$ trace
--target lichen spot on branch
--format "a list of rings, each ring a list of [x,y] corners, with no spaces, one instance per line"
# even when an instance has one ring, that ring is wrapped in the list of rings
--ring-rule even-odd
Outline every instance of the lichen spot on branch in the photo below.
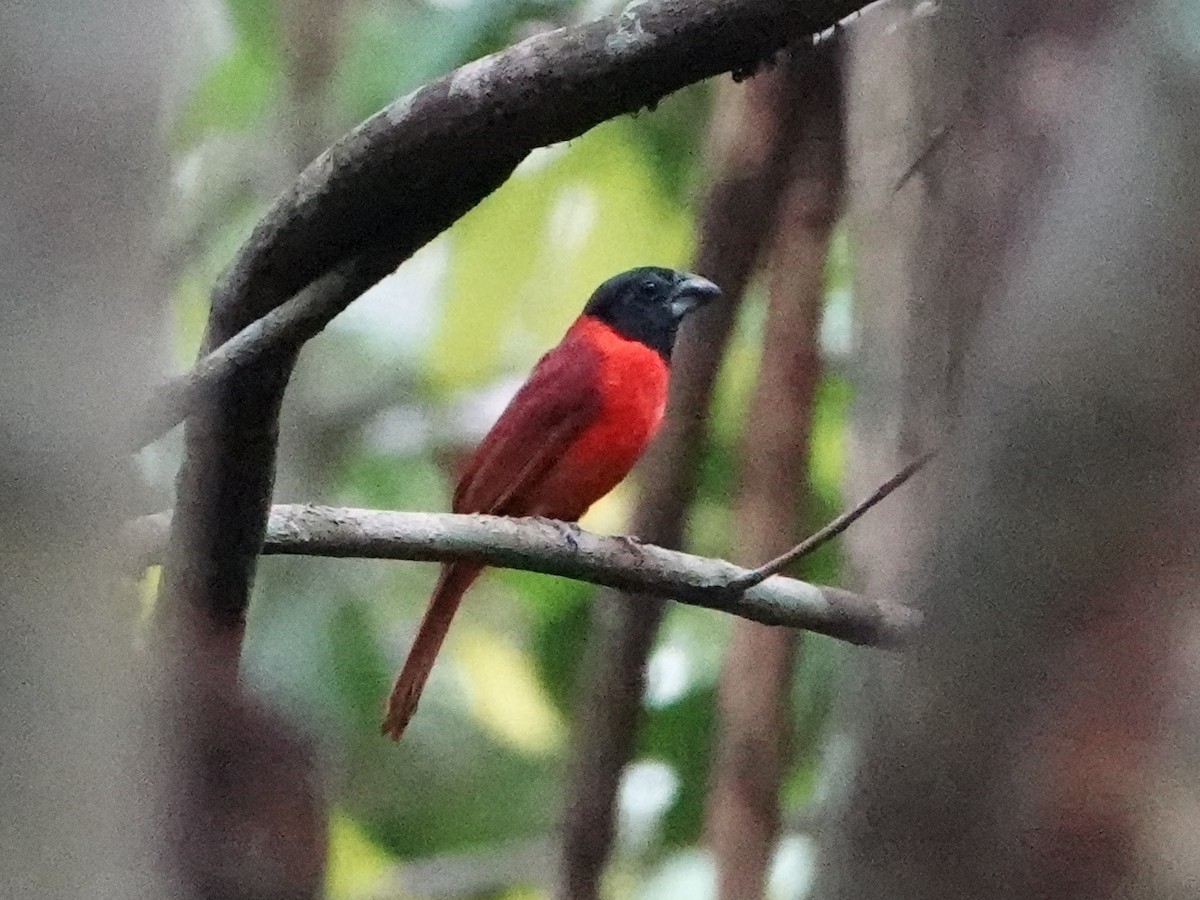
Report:
[[[640,13],[645,4],[645,0],[634,0],[624,7],[618,18],[618,26],[616,31],[607,36],[605,43],[607,50],[614,53],[622,53],[631,51],[641,45],[649,46],[657,40],[656,34],[646,31],[642,23]]]
[[[449,97],[467,97],[471,99],[478,99],[487,93],[492,77],[492,71],[498,54],[490,54],[464,65],[453,75],[448,92]]]
[[[384,114],[389,122],[393,125],[400,125],[406,120],[419,95],[424,91],[424,86],[415,90],[391,104],[384,110]]]
[[[335,163],[335,147],[330,147],[325,150],[310,163],[299,175],[294,186],[294,202],[296,206],[301,206],[318,196],[326,189],[331,178]]]

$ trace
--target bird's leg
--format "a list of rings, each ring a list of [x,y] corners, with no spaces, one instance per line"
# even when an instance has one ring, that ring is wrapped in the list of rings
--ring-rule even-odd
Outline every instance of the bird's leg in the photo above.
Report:
[[[626,548],[635,553],[640,553],[640,548],[646,543],[636,536],[632,535],[621,534],[614,537],[627,547]]]
[[[579,551],[578,538],[581,532],[577,523],[560,520],[543,516],[536,516],[534,518],[541,523],[554,528],[564,539],[573,551]]]

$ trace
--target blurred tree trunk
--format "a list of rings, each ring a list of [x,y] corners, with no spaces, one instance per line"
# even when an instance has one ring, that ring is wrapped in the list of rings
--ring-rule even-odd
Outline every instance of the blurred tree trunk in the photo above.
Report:
[[[139,614],[133,591],[121,586],[116,536],[121,522],[137,512],[134,470],[127,460],[127,416],[148,385],[162,330],[164,285],[154,272],[153,220],[165,177],[160,118],[175,34],[173,5],[164,1],[78,3],[49,0],[0,8],[0,268],[6,319],[0,334],[0,560],[0,772],[0,895],[9,898],[166,898],[181,895],[163,874],[156,815],[164,780],[154,710],[162,669],[151,660],[130,659]]]
[[[841,90],[836,47],[828,45],[790,70],[798,105],[799,124],[791,166],[791,177],[774,229],[774,240],[768,260],[769,297],[761,363],[741,442],[741,482],[735,508],[737,541],[733,558],[746,565],[758,565],[795,546],[808,504],[808,449],[816,387],[821,373],[818,336],[824,297],[824,264],[838,211],[842,177]],[[706,806],[706,836],[717,863],[719,896],[726,898],[762,897],[780,826],[779,790],[788,765],[791,733],[791,688],[799,634],[790,630],[737,620],[733,625],[720,679],[718,738],[712,785]]]
[[[862,525],[852,545],[867,590],[914,601],[928,618],[919,644],[895,658],[861,653],[858,687],[843,710],[851,747],[835,823],[825,843],[820,897],[1193,897],[1200,864],[1195,818],[1200,793],[1194,671],[1197,513],[1200,286],[1200,120],[1194,100],[1200,81],[1194,36],[1200,12],[1169,3],[1008,3],[945,4],[920,21],[895,8],[856,42],[855,87],[870,88],[850,112],[851,160],[864,163],[851,206],[859,239],[862,346],[854,445],[855,490],[915,449],[941,445],[940,463]],[[913,104],[919,121],[951,129],[896,198],[888,197],[908,162],[887,157],[889,146],[920,154],[930,134],[903,135],[900,116]]]

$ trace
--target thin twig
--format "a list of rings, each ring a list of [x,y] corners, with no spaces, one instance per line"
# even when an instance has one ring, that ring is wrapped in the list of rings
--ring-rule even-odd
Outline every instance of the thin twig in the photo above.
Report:
[[[194,364],[191,370],[161,383],[155,388],[134,424],[134,447],[142,447],[157,439],[185,420],[198,401],[213,394],[216,388],[230,381],[239,373],[259,364],[271,354],[292,353],[325,328],[338,311],[342,300],[349,302],[361,294],[390,270],[390,261],[375,254],[363,254],[326,274],[286,302],[250,324]]]
[[[749,572],[729,562],[669,550],[623,537],[602,536],[547,519],[384,511],[299,505],[279,505],[272,507],[263,554],[425,561],[477,560],[495,566],[534,571],[667,598],[736,615],[766,624],[808,629],[857,644],[884,645],[897,644],[916,622],[916,613],[896,604],[873,602],[838,588],[819,586],[779,576],[741,594],[730,594],[726,585]],[[161,513],[130,522],[121,538],[130,557],[143,566],[160,558],[170,525],[170,513]]]
[[[893,194],[898,193],[944,145],[952,132],[955,122],[952,121],[935,129],[922,150],[896,181],[892,190]]]
[[[141,447],[153,442],[185,419],[191,407],[200,397],[205,396],[217,385],[229,379],[234,373],[257,363],[286,337],[284,333],[299,329],[303,323],[312,321],[312,308],[323,292],[311,288],[300,293],[251,324],[195,364],[191,370],[161,383],[153,391],[144,409],[135,423],[134,446]]]
[[[792,549],[767,563],[732,580],[726,587],[732,591],[742,591],[750,589],[760,584],[800,558],[810,554],[840,534],[872,508],[905,483],[933,457],[935,451],[930,451],[915,459],[854,507],[836,518]]]

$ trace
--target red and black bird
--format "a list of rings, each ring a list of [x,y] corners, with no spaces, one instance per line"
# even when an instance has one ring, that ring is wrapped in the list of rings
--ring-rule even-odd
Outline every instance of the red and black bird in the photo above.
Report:
[[[687,314],[721,294],[717,286],[705,278],[664,268],[644,267],[619,274],[599,286],[560,343],[542,358],[468,461],[453,497],[453,512],[517,516],[539,516],[573,522],[625,477],[645,449],[661,422],[667,397],[669,363],[679,325]],[[412,647],[389,697],[381,732],[398,740],[411,718],[460,599],[484,567],[474,562],[445,563]]]

